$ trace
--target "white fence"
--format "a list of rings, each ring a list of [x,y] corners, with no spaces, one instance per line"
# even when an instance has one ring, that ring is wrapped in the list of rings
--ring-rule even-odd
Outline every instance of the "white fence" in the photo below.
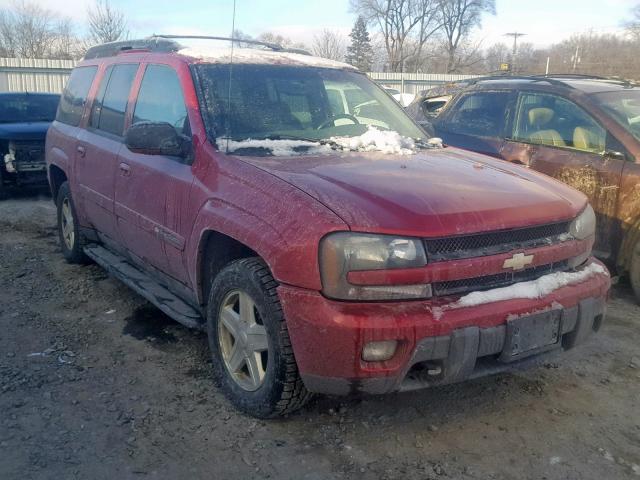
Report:
[[[21,92],[25,91],[61,93],[72,68],[76,62],[72,60],[34,59],[26,58],[0,58],[0,92]],[[372,79],[379,83],[399,90],[404,93],[414,93],[444,83],[476,77],[472,75],[462,75],[411,73],[389,73],[373,72],[368,74]]]
[[[61,93],[68,77],[72,69],[76,62],[71,60],[35,59],[27,58],[0,58],[0,92],[44,92]]]
[[[455,81],[478,77],[478,75],[433,74],[417,73],[395,73],[373,72],[368,74],[370,78],[383,85],[397,89],[403,93],[410,93],[415,94],[422,90],[438,85]]]

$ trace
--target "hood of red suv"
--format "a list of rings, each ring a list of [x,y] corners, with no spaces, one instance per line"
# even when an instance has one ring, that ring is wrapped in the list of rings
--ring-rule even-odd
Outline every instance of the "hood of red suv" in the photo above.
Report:
[[[414,155],[398,156],[379,153],[341,153],[334,155],[283,157],[236,157],[256,166],[299,188],[335,212],[354,230],[372,232],[434,237],[522,227],[568,220],[576,216],[586,205],[586,196],[550,178],[522,167],[481,155],[452,148],[438,150],[426,150]]]

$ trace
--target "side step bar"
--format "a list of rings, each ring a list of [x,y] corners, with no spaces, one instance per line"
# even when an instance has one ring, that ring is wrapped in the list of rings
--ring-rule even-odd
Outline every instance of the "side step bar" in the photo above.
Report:
[[[84,253],[111,274],[157,307],[163,312],[173,319],[187,327],[201,330],[205,327],[202,317],[198,311],[155,281],[148,275],[129,263],[122,257],[99,245],[92,244],[84,248]]]

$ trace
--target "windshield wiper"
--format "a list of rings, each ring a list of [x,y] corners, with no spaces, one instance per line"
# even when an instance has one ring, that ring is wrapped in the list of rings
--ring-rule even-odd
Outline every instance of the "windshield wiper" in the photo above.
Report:
[[[276,135],[270,135],[262,137],[252,137],[253,140],[285,140],[306,142],[318,144],[323,145],[329,145],[333,147],[339,147],[339,144],[333,140],[329,139],[317,139],[292,135],[285,135],[278,134]]]

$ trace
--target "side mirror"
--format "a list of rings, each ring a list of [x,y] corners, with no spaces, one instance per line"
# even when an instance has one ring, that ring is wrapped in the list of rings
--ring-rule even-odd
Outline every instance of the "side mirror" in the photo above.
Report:
[[[606,151],[605,151],[603,156],[605,160],[616,160],[625,161],[627,156],[623,153],[618,151],[608,150]]]
[[[187,156],[188,148],[188,142],[185,136],[179,134],[173,126],[166,122],[138,122],[129,127],[125,134],[125,144],[129,150],[133,152],[148,155],[157,155],[174,156],[183,158]]]

